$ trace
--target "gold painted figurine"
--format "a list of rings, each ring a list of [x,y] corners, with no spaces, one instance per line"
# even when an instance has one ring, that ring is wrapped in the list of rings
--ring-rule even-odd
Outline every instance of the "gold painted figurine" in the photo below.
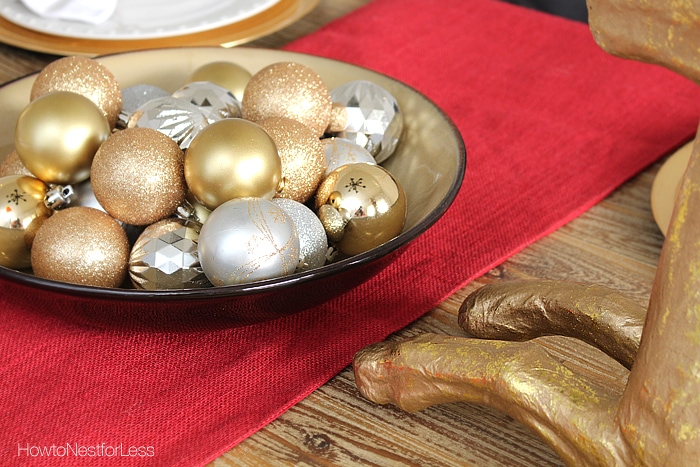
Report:
[[[469,334],[486,340],[428,334],[400,342],[384,342],[368,347],[357,354],[354,363],[356,381],[361,394],[377,403],[393,403],[410,412],[436,404],[460,401],[479,403],[501,410],[529,427],[550,445],[568,465],[580,466],[695,466],[700,460],[700,215],[700,138],[696,138],[695,146],[677,198],[673,218],[666,237],[647,309],[604,287],[552,281],[518,282],[487,285],[470,295],[460,308],[459,323]],[[700,21],[700,0],[677,2],[651,2],[644,0],[588,0],[590,29],[598,45],[613,55],[664,65],[700,84]],[[597,387],[573,373],[528,339],[551,333],[576,337],[604,351],[631,369],[623,394]]]

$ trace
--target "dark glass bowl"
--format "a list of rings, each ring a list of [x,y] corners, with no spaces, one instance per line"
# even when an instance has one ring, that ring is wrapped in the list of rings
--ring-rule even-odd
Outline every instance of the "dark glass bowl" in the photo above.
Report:
[[[97,59],[113,72],[122,87],[145,83],[159,86],[169,91],[179,88],[192,71],[203,64],[216,61],[231,61],[243,66],[252,73],[269,64],[284,61],[293,61],[305,64],[320,74],[330,89],[351,80],[364,79],[379,84],[395,96],[404,115],[404,133],[395,154],[382,164],[395,176],[406,192],[408,208],[407,222],[402,233],[390,241],[369,251],[310,271],[247,284],[208,288],[153,291],[101,288],[47,280],[22,272],[0,267],[0,280],[9,282],[13,293],[30,296],[35,300],[45,300],[47,307],[76,319],[128,327],[148,323],[164,326],[169,324],[198,323],[208,326],[218,322],[226,325],[245,324],[272,319],[316,306],[353,288],[371,278],[399,256],[408,244],[432,226],[448,209],[460,189],[466,168],[466,154],[461,136],[449,118],[427,98],[408,86],[381,74],[345,63],[298,53],[251,48],[196,47],[152,50],[106,56]],[[0,120],[0,154],[7,154],[13,149],[13,131],[18,115],[27,104],[34,74],[7,84],[0,89],[0,102],[3,110]]]

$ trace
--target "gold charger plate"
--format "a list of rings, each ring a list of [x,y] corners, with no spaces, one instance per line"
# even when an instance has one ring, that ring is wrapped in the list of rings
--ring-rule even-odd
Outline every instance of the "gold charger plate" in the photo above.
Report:
[[[20,48],[58,55],[76,55],[93,56],[148,49],[157,49],[188,46],[215,46],[232,47],[253,40],[281,29],[293,23],[308,13],[318,4],[319,0],[281,0],[270,8],[250,18],[224,26],[196,33],[162,38],[130,40],[96,40],[65,37],[42,33],[24,28],[0,17],[0,41]]]
[[[667,161],[663,164],[655,178],[652,186],[651,195],[651,208],[655,221],[664,235],[666,234],[674,208],[677,193],[681,179],[687,167],[693,147],[694,141],[691,141],[671,155]]]

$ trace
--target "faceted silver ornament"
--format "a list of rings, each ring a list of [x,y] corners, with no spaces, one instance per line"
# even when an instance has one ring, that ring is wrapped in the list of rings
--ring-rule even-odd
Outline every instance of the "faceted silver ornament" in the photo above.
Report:
[[[168,92],[161,88],[153,85],[143,84],[136,85],[127,87],[122,90],[122,108],[116,124],[117,128],[122,129],[126,128],[130,117],[133,112],[150,100],[157,98],[169,96]]]
[[[235,198],[222,204],[212,211],[201,229],[198,246],[200,260],[205,273],[214,286],[241,284],[266,279],[284,276],[295,272],[299,259],[299,238],[293,220],[283,209],[271,201],[260,198]]]
[[[363,147],[351,141],[339,138],[332,137],[321,140],[324,152],[326,164],[326,168],[324,178],[336,169],[342,166],[350,163],[361,162],[376,164],[374,157]]]
[[[334,88],[331,92],[331,100],[346,107],[348,121],[345,130],[331,134],[337,137],[347,139],[367,149],[375,159],[377,163],[381,163],[391,156],[397,145],[403,129],[403,117],[400,111],[397,100],[384,88],[372,82],[363,80],[356,80]]]
[[[202,288],[211,286],[202,269],[199,261],[197,245],[200,225],[175,218],[168,218],[147,227],[138,238],[132,249],[129,262],[129,272],[132,283],[138,288],[148,290]]]
[[[324,227],[320,220],[313,211],[303,204],[295,200],[284,198],[274,198],[272,201],[283,209],[292,219],[296,228],[299,238],[299,263],[295,272],[301,272],[306,271],[320,267],[325,264],[328,252],[328,241]]]
[[[150,100],[138,108],[131,116],[127,125],[130,128],[136,127],[151,128],[163,133],[174,141],[184,150],[188,148],[192,140],[200,130],[208,124],[208,120],[197,106],[181,99],[170,96],[167,96]]]
[[[174,92],[171,96],[190,102],[199,108],[210,123],[226,118],[241,118],[241,104],[228,89],[211,82],[203,81],[198,81],[186,84]]]

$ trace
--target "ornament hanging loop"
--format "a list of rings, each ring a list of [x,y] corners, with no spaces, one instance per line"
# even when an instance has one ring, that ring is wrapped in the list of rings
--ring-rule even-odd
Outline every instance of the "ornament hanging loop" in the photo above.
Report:
[[[189,200],[185,199],[176,209],[173,216],[185,221],[194,222],[201,225],[203,222],[199,217],[194,206]]]
[[[66,206],[70,203],[72,197],[75,193],[73,187],[70,185],[51,185],[45,196],[44,201],[45,206],[50,209],[59,209]]]

